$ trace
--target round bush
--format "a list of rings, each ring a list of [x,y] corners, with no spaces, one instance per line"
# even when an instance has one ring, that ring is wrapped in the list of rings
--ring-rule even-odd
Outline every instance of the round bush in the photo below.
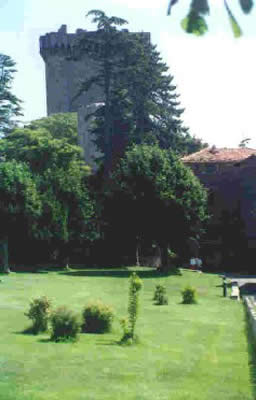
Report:
[[[188,286],[181,291],[183,300],[182,303],[185,304],[195,304],[197,302],[196,299],[196,289],[190,286]]]
[[[40,332],[45,332],[48,328],[48,324],[50,316],[50,311],[51,303],[49,299],[45,296],[43,296],[32,300],[31,299],[29,311],[25,314],[28,318],[32,320],[32,326],[30,329],[32,333],[37,334]]]
[[[168,297],[166,293],[166,289],[165,286],[161,285],[157,285],[156,284],[155,291],[153,299],[154,300],[156,305],[167,305],[168,303]]]
[[[114,319],[114,313],[113,309],[109,306],[99,301],[95,301],[97,302],[92,302],[86,306],[83,312],[83,320],[82,331],[89,333],[102,333],[111,331],[113,319]]]
[[[51,317],[52,333],[51,339],[57,342],[60,341],[72,341],[77,340],[79,332],[81,331],[81,324],[77,316],[70,310],[63,306],[55,310]]]

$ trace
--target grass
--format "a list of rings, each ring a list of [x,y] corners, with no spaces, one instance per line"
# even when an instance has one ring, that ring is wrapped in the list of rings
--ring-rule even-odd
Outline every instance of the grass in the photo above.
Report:
[[[73,270],[69,272],[21,273],[13,273],[7,276],[0,275],[0,358],[0,400],[169,400],[253,400],[256,395],[254,390],[255,362],[252,346],[247,343],[247,331],[242,304],[222,297],[221,279],[217,275],[202,274],[186,271],[181,275],[163,277],[148,268],[130,268],[114,270]],[[53,299],[55,306],[66,305],[79,313],[90,299],[100,299],[114,307],[117,315],[112,332],[104,335],[82,334],[78,343],[53,343],[49,341],[49,333],[36,336],[24,332],[29,326],[29,322],[24,313],[28,308],[30,298],[45,295]],[[117,319],[127,314],[128,280],[131,270],[138,270],[144,284],[141,296],[141,305],[137,328],[141,343],[131,347],[117,345],[122,333]],[[182,305],[180,291],[188,284],[196,286],[198,294],[198,305]],[[152,299],[156,284],[165,284],[169,300],[169,306],[154,306]]]

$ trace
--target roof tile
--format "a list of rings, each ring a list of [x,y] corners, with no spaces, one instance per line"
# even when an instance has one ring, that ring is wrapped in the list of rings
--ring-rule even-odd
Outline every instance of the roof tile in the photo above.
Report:
[[[185,163],[215,163],[236,162],[244,160],[253,155],[256,155],[256,149],[244,148],[218,148],[214,147],[209,147],[192,154],[185,156],[180,159]]]

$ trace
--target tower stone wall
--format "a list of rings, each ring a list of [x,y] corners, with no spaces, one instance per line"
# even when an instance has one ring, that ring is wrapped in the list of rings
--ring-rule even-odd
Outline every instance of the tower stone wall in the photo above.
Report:
[[[57,32],[48,33],[40,37],[40,53],[45,63],[46,81],[47,115],[58,113],[73,112],[78,112],[78,132],[79,144],[83,147],[85,160],[90,165],[95,169],[94,159],[98,154],[95,146],[89,133],[89,121],[85,121],[84,118],[91,109],[91,105],[104,102],[104,95],[101,86],[94,85],[85,93],[73,100],[79,91],[82,82],[97,74],[98,65],[90,56],[90,52],[97,52],[100,46],[99,36],[97,31],[88,31],[81,29],[77,29],[75,33],[67,33],[67,26],[63,24]],[[77,54],[79,41],[84,38],[88,38],[87,47],[83,47],[83,55],[78,57]],[[150,33],[146,33],[142,32],[145,42],[150,43]]]
[[[58,32],[48,33],[40,38],[40,53],[45,62],[46,74],[47,106],[47,115],[55,113],[66,112],[77,112],[80,106],[103,101],[103,94],[101,88],[95,85],[84,94],[83,94],[72,103],[72,100],[77,94],[80,88],[81,82],[91,77],[97,70],[97,65],[93,59],[85,52],[81,58],[76,59],[76,46],[79,40],[85,35],[93,39],[93,45],[97,46],[97,32],[88,32],[78,28],[75,34],[68,34],[66,25],[62,25]]]
[[[93,103],[86,106],[80,106],[78,110],[78,143],[83,149],[84,154],[84,158],[91,167],[94,173],[97,169],[97,165],[94,158],[102,157],[102,153],[98,149],[94,141],[94,135],[88,131],[93,117],[89,118],[87,117],[96,111],[100,107],[105,103]]]

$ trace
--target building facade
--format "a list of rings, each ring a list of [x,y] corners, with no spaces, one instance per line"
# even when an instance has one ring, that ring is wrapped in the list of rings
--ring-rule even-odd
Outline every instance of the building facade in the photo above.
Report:
[[[205,237],[202,243],[202,251],[207,264],[217,267],[225,265],[225,269],[230,268],[234,270],[234,265],[237,264],[245,268],[252,268],[256,254],[256,178],[256,149],[240,148],[236,149],[211,147],[204,149],[198,152],[182,158],[183,162],[192,169],[203,185],[208,189],[209,209],[211,216],[210,223]]]

